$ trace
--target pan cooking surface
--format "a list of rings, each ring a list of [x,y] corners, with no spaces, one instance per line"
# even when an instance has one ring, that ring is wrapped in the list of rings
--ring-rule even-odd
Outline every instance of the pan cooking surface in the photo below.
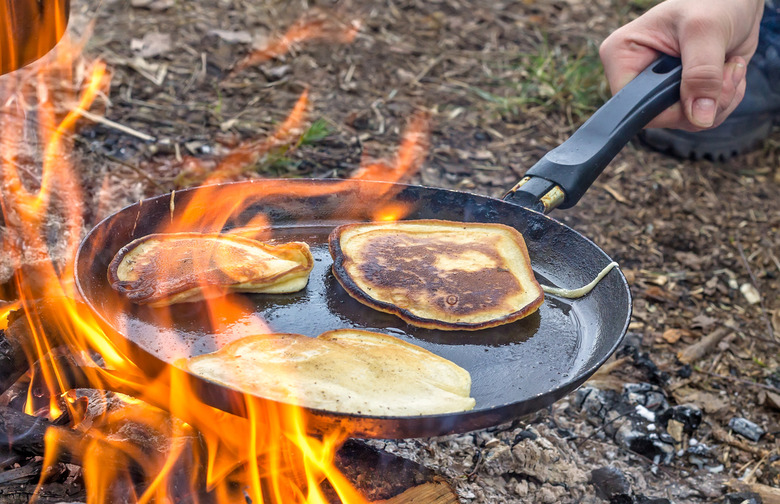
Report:
[[[164,362],[173,362],[177,359],[212,352],[231,341],[260,332],[295,333],[315,337],[325,331],[349,328],[370,330],[389,334],[423,347],[462,366],[470,372],[473,380],[472,395],[477,401],[477,407],[488,408],[506,403],[506,391],[496,387],[496,383],[510,376],[523,376],[517,382],[516,393],[531,396],[548,391],[584,364],[578,357],[581,352],[589,353],[593,342],[580,335],[582,325],[571,302],[548,297],[538,312],[515,323],[479,331],[447,331],[425,330],[411,326],[394,316],[376,311],[352,299],[330,273],[331,258],[327,248],[327,238],[331,227],[305,227],[282,230],[274,235],[282,241],[306,241],[310,246],[316,262],[308,285],[303,291],[289,294],[236,294],[230,299],[249,307],[249,315],[231,323],[218,316],[210,315],[205,303],[187,303],[173,306],[173,326],[168,330],[161,316],[167,316],[169,311],[134,305],[128,311],[111,314],[107,309],[102,312],[132,340]],[[225,327],[217,333],[206,330],[208,326]],[[107,287],[107,302],[116,295]],[[540,276],[541,283],[550,282]],[[554,352],[555,360],[548,358]]]
[[[128,207],[102,222],[85,238],[76,261],[76,280],[81,293],[115,342],[130,342],[131,359],[151,373],[184,358],[211,352],[240,337],[262,333],[295,333],[313,337],[329,330],[352,328],[376,331],[396,336],[455,362],[470,372],[476,407],[468,412],[417,417],[374,417],[310,410],[322,426],[339,424],[358,437],[420,437],[467,431],[495,425],[544,408],[575,388],[599,367],[615,349],[627,329],[631,305],[627,283],[620,270],[613,270],[585,297],[570,301],[547,295],[539,311],[514,323],[478,331],[439,331],[413,327],[392,315],[373,310],[352,299],[330,273],[332,261],[326,242],[331,229],[343,223],[371,220],[371,213],[358,211],[366,205],[365,184],[341,184],[337,195],[326,191],[334,181],[307,181],[322,195],[314,197],[284,195],[287,181],[276,181],[280,188],[276,200],[265,197],[230,220],[224,229],[243,226],[259,213],[268,217],[275,241],[303,241],[309,244],[316,262],[306,289],[290,294],[232,294],[228,299],[245,307],[240,318],[233,317],[202,302],[174,305],[170,310],[127,304],[117,311],[118,294],[107,284],[106,271],[115,253],[132,240],[157,231],[158,223],[174,220],[168,195]],[[408,206],[408,219],[440,219],[470,222],[498,222],[514,227],[524,235],[536,278],[543,284],[572,288],[588,283],[612,260],[592,242],[551,218],[496,199],[439,189],[383,184],[397,189],[390,202]],[[193,376],[205,402],[241,415],[240,394]],[[183,208],[191,193],[177,193],[177,210]],[[241,190],[270,182],[239,183]],[[200,231],[195,222],[189,230]]]

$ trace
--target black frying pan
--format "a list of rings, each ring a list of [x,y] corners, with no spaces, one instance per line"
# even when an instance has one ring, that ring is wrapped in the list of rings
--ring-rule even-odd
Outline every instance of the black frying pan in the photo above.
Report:
[[[170,312],[125,303],[107,284],[107,266],[117,251],[133,239],[159,231],[163,225],[190,215],[189,231],[231,230],[263,216],[273,238],[309,242],[316,261],[308,286],[302,292],[279,295],[237,295],[233,297],[268,324],[268,331],[314,336],[331,329],[358,328],[387,333],[421,346],[460,365],[471,372],[476,408],[462,413],[408,417],[375,417],[309,409],[309,430],[316,432],[339,425],[355,437],[398,438],[432,436],[493,426],[544,408],[582,384],[614,351],[628,328],[632,299],[622,272],[613,269],[587,296],[573,301],[548,295],[539,311],[517,322],[495,328],[472,332],[425,330],[413,327],[391,315],[377,312],[351,299],[332,276],[326,238],[335,225],[375,219],[379,213],[405,209],[404,219],[434,218],[470,222],[495,222],[514,227],[524,234],[535,273],[542,284],[576,288],[590,281],[612,260],[594,243],[572,229],[527,206],[547,211],[556,206],[571,207],[614,155],[649,120],[679,98],[680,62],[661,60],[601,108],[571,139],[546,155],[503,200],[454,191],[388,183],[329,180],[257,180],[182,191],[133,204],[101,222],[85,237],[76,260],[76,281],[81,294],[111,338],[140,367],[151,376],[161,373],[178,359],[214,351],[229,341],[258,330],[236,322],[217,334],[208,329],[221,315],[209,315],[203,303],[176,304]],[[209,405],[240,415],[247,413],[244,397],[230,389],[188,374],[196,393]],[[211,211],[215,201],[236,202],[227,222],[215,221]]]

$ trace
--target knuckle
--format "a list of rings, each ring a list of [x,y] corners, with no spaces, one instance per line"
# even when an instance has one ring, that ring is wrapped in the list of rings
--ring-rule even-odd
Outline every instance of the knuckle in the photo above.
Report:
[[[723,72],[722,68],[714,64],[698,64],[683,69],[682,77],[683,85],[688,88],[694,88],[700,92],[712,93],[719,94],[723,85]]]

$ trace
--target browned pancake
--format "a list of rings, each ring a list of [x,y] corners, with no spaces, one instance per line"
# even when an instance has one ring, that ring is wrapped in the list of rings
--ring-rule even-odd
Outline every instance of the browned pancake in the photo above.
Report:
[[[277,401],[296,404],[317,409],[354,414],[385,416],[406,416],[449,413],[473,409],[475,401],[470,395],[471,377],[465,369],[420,347],[388,335],[360,330],[338,330],[324,333],[315,338],[294,334],[276,334],[252,336],[236,340],[216,352],[192,358],[186,362],[186,368],[194,374],[237,390]]]
[[[305,287],[313,265],[313,259],[307,244],[296,242],[274,245],[234,235],[190,233],[151,234],[135,240],[120,250],[109,265],[108,278],[111,286],[134,303],[161,306],[184,302],[190,302],[231,292],[278,293],[297,291]]]
[[[536,310],[543,302],[544,294],[534,276],[523,237],[516,229],[500,224],[466,223],[436,220],[418,220],[383,223],[365,223],[344,225],[334,229],[329,238],[330,252],[334,259],[333,274],[352,297],[375,309],[394,314],[413,325],[426,328],[449,330],[476,330],[508,323],[526,316]]]

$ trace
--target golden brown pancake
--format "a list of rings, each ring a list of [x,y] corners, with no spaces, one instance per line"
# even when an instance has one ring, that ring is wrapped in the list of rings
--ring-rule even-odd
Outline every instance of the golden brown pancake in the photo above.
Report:
[[[410,416],[449,413],[473,409],[475,401],[470,395],[471,379],[468,372],[455,364],[424,349],[388,335],[360,330],[339,330],[326,332],[315,338],[294,334],[279,334],[252,336],[236,340],[216,352],[188,359],[185,367],[192,373],[236,390],[281,402],[296,404],[311,408],[345,413],[378,416]]]
[[[466,223],[436,220],[412,220],[384,223],[364,223],[343,225],[333,230],[329,238],[330,252],[334,260],[333,275],[352,297],[375,309],[397,315],[410,324],[426,328],[448,330],[477,330],[515,321],[532,313],[543,303],[544,295],[534,276],[523,237],[516,229],[500,224]]]
[[[109,265],[108,278],[112,287],[133,302],[153,306],[164,306],[176,303],[190,302],[231,292],[276,293],[294,292],[305,287],[314,263],[308,244],[296,242],[274,245],[235,235],[190,233],[150,234],[133,241],[118,252]]]

